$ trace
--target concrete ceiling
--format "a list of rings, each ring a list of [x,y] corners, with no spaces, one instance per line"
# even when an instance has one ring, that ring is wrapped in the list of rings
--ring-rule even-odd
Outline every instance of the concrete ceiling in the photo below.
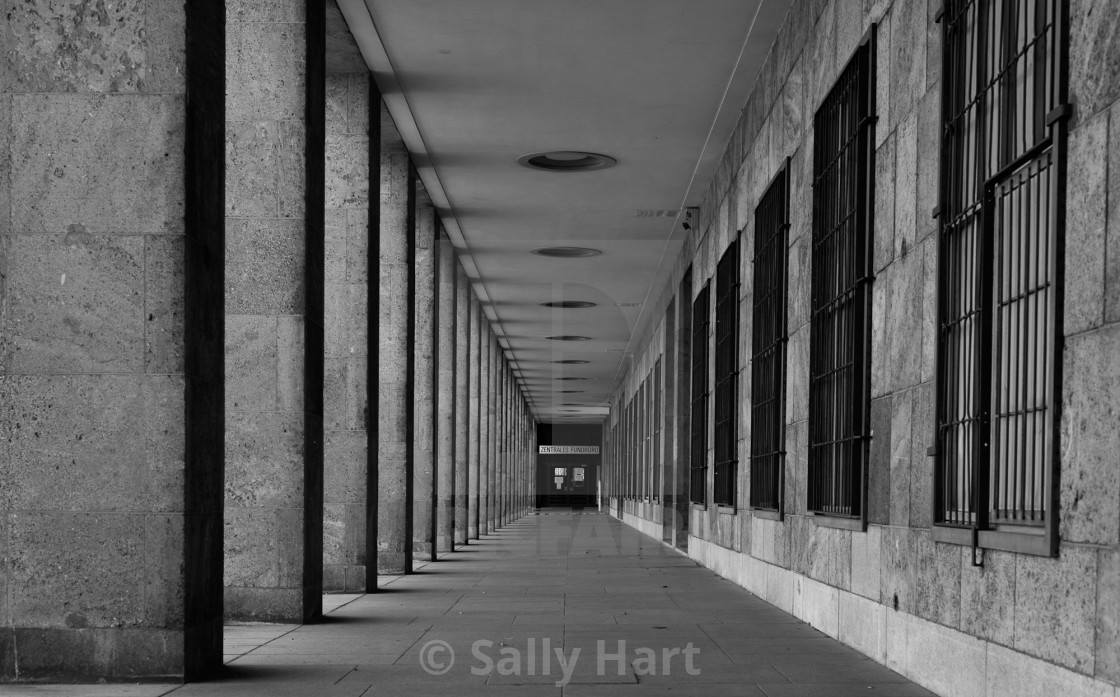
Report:
[[[468,272],[538,417],[543,421],[598,421],[607,413],[607,396],[623,375],[633,333],[651,319],[645,309],[668,278],[684,237],[679,210],[698,205],[788,7],[787,0],[341,0],[340,8]],[[528,153],[554,150],[596,152],[617,158],[617,167],[580,173],[539,172],[517,164]],[[602,250],[602,255],[583,259],[554,259],[529,253],[543,246],[581,246]],[[557,310],[539,305],[556,299],[597,302],[595,308]],[[591,337],[590,341],[562,342],[545,337],[571,334]],[[562,359],[583,359],[583,365],[555,365]],[[640,215],[646,211],[672,211],[667,215]]]

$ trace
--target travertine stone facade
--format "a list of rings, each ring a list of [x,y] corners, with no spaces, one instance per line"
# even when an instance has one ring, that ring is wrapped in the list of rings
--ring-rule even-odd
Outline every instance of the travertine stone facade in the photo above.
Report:
[[[794,2],[702,202],[699,229],[690,237],[648,326],[629,375],[611,403],[614,408],[628,400],[664,349],[665,310],[672,303],[691,303],[736,232],[742,229],[739,458],[739,505],[733,510],[691,505],[689,554],[759,594],[937,692],[960,695],[987,683],[990,695],[1107,691],[1120,682],[1120,585],[1116,580],[1120,554],[1120,476],[1116,414],[1120,399],[1120,266],[1117,262],[1120,130],[1119,5],[1093,0],[1070,1],[1070,128],[1066,201],[1063,376],[1061,402],[1060,544],[1057,558],[987,550],[982,567],[972,566],[970,548],[934,541],[931,531],[932,440],[935,375],[936,242],[941,82],[941,27],[934,19],[942,3],[932,0],[859,2],[802,0]],[[873,23],[876,27],[875,189],[872,311],[871,426],[873,433],[867,490],[868,524],[866,532],[825,527],[807,511],[806,492],[813,141],[813,114]],[[761,195],[788,156],[791,170],[786,421],[785,518],[780,520],[748,511],[751,304],[753,213]],[[653,533],[671,525],[662,506],[640,501],[614,502],[626,520]],[[688,438],[682,414],[666,424],[666,435]],[[678,284],[691,266],[691,296],[677,295]]]

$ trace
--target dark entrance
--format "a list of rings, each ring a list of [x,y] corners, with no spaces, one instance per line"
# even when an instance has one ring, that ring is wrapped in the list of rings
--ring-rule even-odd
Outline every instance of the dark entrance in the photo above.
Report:
[[[601,459],[602,425],[576,424],[538,424],[537,482],[536,507],[565,507],[580,508],[597,506]]]

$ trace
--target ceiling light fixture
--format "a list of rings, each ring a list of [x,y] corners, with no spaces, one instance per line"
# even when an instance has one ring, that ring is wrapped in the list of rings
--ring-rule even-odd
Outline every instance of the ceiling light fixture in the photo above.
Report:
[[[579,151],[553,151],[528,154],[518,159],[518,163],[525,167],[552,172],[580,172],[603,169],[614,166],[618,162],[614,158],[606,155]]]
[[[588,360],[576,359],[565,359],[561,360],[555,360],[551,363],[558,364],[587,364],[590,362]]]
[[[602,253],[600,250],[582,247],[547,247],[530,250],[532,254],[543,256],[559,258],[579,258],[597,256]]]
[[[554,379],[558,380],[567,381],[580,380],[578,381],[586,380],[586,378],[582,377],[559,377]]]
[[[549,340],[560,341],[584,341],[591,340],[591,337],[576,335],[556,335],[545,337]]]
[[[539,304],[544,307],[560,308],[565,309],[579,309],[595,307],[597,304],[592,302],[584,301],[553,301]]]

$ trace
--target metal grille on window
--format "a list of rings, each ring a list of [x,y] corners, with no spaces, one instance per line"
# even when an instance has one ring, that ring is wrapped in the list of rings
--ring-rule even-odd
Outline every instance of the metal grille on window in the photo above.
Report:
[[[735,506],[737,474],[738,357],[739,273],[739,242],[737,237],[729,246],[718,263],[716,277],[717,298],[716,305],[715,421],[714,436],[715,440],[714,503]]]
[[[662,402],[662,389],[661,362],[659,358],[654,367],[653,410],[653,428],[654,432],[653,441],[654,445],[653,456],[653,497],[657,500],[661,500],[661,481],[662,451],[663,447],[661,438]]]
[[[623,499],[629,499],[629,443],[631,443],[631,435],[629,435],[629,402],[625,402],[627,406],[623,407],[622,443],[623,451],[622,475],[623,481]]]
[[[751,418],[750,504],[753,508],[781,511],[785,452],[785,392],[786,370],[789,206],[788,162],[767,190],[755,210],[753,272]]]
[[[984,528],[998,524],[1041,525],[1050,517],[1052,472],[1056,457],[1054,398],[1057,390],[1058,325],[1056,281],[1059,268],[1060,193],[1063,189],[1065,144],[1063,54],[1066,8],[1057,0],[947,0],[943,20],[945,87],[943,109],[938,294],[938,359],[935,518],[939,523]]]
[[[693,304],[691,357],[692,363],[691,407],[690,480],[690,500],[695,503],[706,503],[707,440],[708,410],[708,355],[709,303],[710,285],[706,284],[697,296]]]
[[[872,184],[874,143],[875,55],[873,38],[858,49],[815,115],[813,209],[812,290],[810,348],[809,458],[807,493],[809,510],[836,516],[861,517],[869,435],[870,321],[871,250],[874,188]]]
[[[632,499],[635,497],[635,465],[636,461],[635,446],[634,417],[635,403],[632,397],[628,407],[627,415],[628,423],[628,487],[627,496]]]
[[[645,442],[645,455],[643,463],[643,481],[645,488],[645,499],[652,498],[652,466],[653,461],[652,450],[652,395],[650,381],[648,375],[643,384],[644,423],[646,435]]]
[[[643,381],[638,393],[639,443],[639,498],[643,499],[647,498],[649,458],[648,456],[649,448],[648,398],[648,381]]]

